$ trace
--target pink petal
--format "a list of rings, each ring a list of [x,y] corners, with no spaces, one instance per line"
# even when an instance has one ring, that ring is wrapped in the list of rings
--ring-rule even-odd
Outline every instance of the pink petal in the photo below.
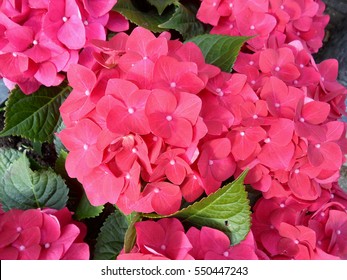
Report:
[[[143,253],[151,253],[145,248],[148,247],[153,248],[160,247],[165,241],[165,229],[159,224],[154,221],[150,220],[148,221],[137,222],[135,225],[137,236],[137,240],[136,238],[137,245]]]
[[[300,72],[297,67],[293,64],[287,64],[280,67],[280,71],[278,72],[278,76],[281,80],[286,81],[293,81],[299,78],[300,76]]]
[[[77,15],[72,15],[61,27],[58,31],[57,36],[60,42],[64,44],[67,47],[72,50],[77,50],[83,48],[85,45],[86,39],[85,28],[80,18],[77,17]]]
[[[85,95],[88,96],[92,91],[96,83],[96,77],[93,71],[81,65],[77,64],[71,64],[67,72],[67,76],[69,83],[75,90],[80,91],[84,93],[88,93]]]
[[[55,82],[57,78],[57,69],[53,63],[49,62],[43,62],[45,63],[41,63],[39,68],[37,72],[36,72],[34,76],[39,82],[48,87],[54,85]]]
[[[288,145],[291,141],[293,136],[294,128],[294,122],[288,119],[283,118],[279,118],[272,124],[268,133],[270,138],[271,143],[275,143],[280,146],[284,146]]]
[[[157,89],[152,91],[148,98],[146,106],[146,113],[148,116],[153,113],[160,112],[168,114],[172,114],[175,110],[177,106],[177,101],[173,93],[169,92],[170,91],[158,90]]]
[[[12,247],[8,246],[10,247],[1,247],[0,250],[0,259],[3,260],[14,260],[18,259],[18,254],[19,256],[18,250],[16,248]]]
[[[184,119],[177,118],[174,118],[170,123],[170,129],[171,133],[170,137],[164,139],[166,143],[179,147],[188,147],[191,145],[193,138],[193,131],[192,126],[190,122]]]
[[[134,83],[123,79],[114,78],[108,80],[106,89],[105,94],[107,95],[111,95],[122,101],[126,101],[125,102],[129,99],[129,95],[139,89],[138,88]]]
[[[236,164],[234,160],[231,156],[228,157],[222,160],[213,160],[213,164],[214,165],[210,166],[211,173],[215,179],[219,181],[223,181],[231,177],[234,173],[236,168]]]
[[[268,143],[270,144],[265,144],[262,148],[262,149],[258,157],[261,163],[275,170],[277,170],[281,169],[286,170],[290,163],[294,155],[295,149],[294,144],[291,142],[289,143],[285,146],[280,146],[275,143]]]
[[[184,118],[191,122],[193,126],[195,124],[199,115],[201,109],[202,103],[201,99],[195,95],[182,92],[183,93],[179,93],[178,98],[178,102],[177,107],[175,111],[175,116],[180,116],[178,117]]]
[[[338,61],[335,59],[328,59],[326,60],[325,60],[319,64],[317,66],[320,73],[324,79],[325,80],[330,81],[334,81],[337,79],[338,73]]]
[[[115,204],[118,200],[119,196],[123,189],[124,183],[124,178],[116,178],[107,166],[101,165],[90,172],[84,179],[84,183],[83,185],[87,195],[88,199],[92,205],[98,206],[104,204],[108,202]]]
[[[191,202],[195,201],[203,192],[202,183],[198,176],[194,175],[189,175],[180,187],[181,187],[182,196],[183,196],[186,201]]]
[[[327,118],[330,112],[330,106],[328,103],[317,101],[312,101],[308,103],[306,103],[303,107],[302,112],[302,116],[304,120],[312,124],[319,124],[325,121]]]
[[[201,250],[205,252],[212,251],[217,253],[222,254],[228,249],[230,245],[230,241],[228,237],[222,232],[216,229],[207,227],[202,227],[201,230],[200,234],[200,238]]]
[[[259,62],[259,66],[261,71],[265,73],[267,73],[271,72],[273,68],[276,64],[278,60],[278,53],[276,50],[272,49],[266,49],[260,53]]]
[[[19,26],[17,27],[11,28],[6,30],[6,35],[13,48],[13,51],[24,51],[28,48],[29,48],[32,43],[34,39],[34,34],[33,29],[25,26]]]
[[[302,174],[302,172],[300,172],[297,174],[292,175],[288,183],[289,186],[294,195],[300,199],[307,200],[315,200],[319,195],[319,190],[317,185],[312,182],[306,174]]]
[[[118,32],[125,31],[129,29],[129,21],[122,15],[117,12],[111,10],[109,13],[109,20],[106,26],[107,28],[108,29],[114,32]]]
[[[180,164],[168,164],[168,165],[165,171],[165,175],[167,176],[168,180],[170,180],[173,184],[180,185],[183,181],[184,180],[186,175],[186,171],[185,167]]]
[[[64,255],[62,259],[65,260],[89,260],[90,256],[89,250],[89,246],[85,243],[73,243]]]
[[[181,203],[182,196],[181,195],[180,188],[176,185],[164,182],[157,182],[159,183],[154,183],[147,185],[147,191],[153,192],[152,201],[151,201],[153,208],[155,212],[161,215],[166,215],[171,214],[179,210]]]
[[[47,214],[43,214],[43,224],[41,230],[41,239],[40,244],[50,243],[57,240],[60,236],[61,232],[60,231],[60,224],[56,218],[51,216]]]
[[[117,0],[83,0],[83,3],[85,8],[88,12],[88,13],[94,17],[100,17],[109,12],[117,2]]]
[[[171,259],[178,260],[182,260],[186,258],[188,253],[192,248],[192,246],[189,240],[184,231],[176,231],[171,227],[164,227],[169,231],[167,234],[167,247],[165,250],[165,256],[171,257],[169,258]]]

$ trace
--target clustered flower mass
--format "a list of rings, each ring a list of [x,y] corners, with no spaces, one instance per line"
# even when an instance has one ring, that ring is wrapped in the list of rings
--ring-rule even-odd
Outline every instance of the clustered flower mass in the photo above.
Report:
[[[337,82],[338,67],[337,60],[329,59],[317,64],[312,56],[322,45],[324,29],[330,19],[323,14],[325,7],[322,0],[203,0],[197,14],[199,20],[213,26],[211,33],[238,36],[255,36],[248,40],[238,56],[232,73],[223,72],[216,66],[206,63],[201,50],[193,43],[173,40],[168,32],[155,35],[142,27],[136,27],[129,34],[122,32],[129,27],[119,15],[109,11],[117,1],[72,1],[27,1],[23,5],[20,13],[16,13],[3,3],[0,15],[0,28],[2,36],[0,54],[0,74],[10,82],[18,84],[27,95],[43,84],[49,86],[61,84],[65,71],[72,91],[61,107],[60,112],[66,127],[58,135],[69,152],[66,162],[66,169],[70,177],[79,179],[92,206],[114,203],[125,214],[136,212],[169,215],[179,210],[183,200],[191,203],[218,190],[227,179],[235,178],[248,168],[245,183],[262,194],[252,209],[252,227],[245,240],[233,247],[224,232],[208,227],[185,229],[177,218],[141,221],[135,224],[137,234],[136,245],[130,253],[122,252],[117,259],[347,259],[347,195],[338,184],[339,172],[347,151],[346,126],[340,119],[345,111],[346,89]],[[0,255],[12,258],[26,258],[19,241],[24,234],[18,232],[16,240],[0,240]],[[46,258],[44,234],[44,224],[38,222],[37,233],[32,255],[36,258]],[[9,227],[8,212],[0,215],[0,230],[5,232]],[[68,245],[57,258],[71,258]],[[106,29],[119,32],[106,42]],[[25,227],[17,224],[10,229],[14,231]],[[71,35],[79,33],[74,40],[70,40]],[[11,71],[6,70],[10,62],[13,67]],[[82,253],[75,258],[89,257]],[[12,212],[19,217],[26,214]]]
[[[66,207],[60,210],[48,209],[43,210],[37,209],[21,210],[13,209],[4,213],[0,213],[0,259],[40,260],[81,260],[89,258],[89,247],[83,240],[86,234],[86,226],[80,222],[73,221],[71,213]]]
[[[35,92],[41,85],[50,86],[59,85],[65,78],[64,74],[70,64],[78,63],[80,50],[87,51],[91,40],[95,39],[106,40],[106,30],[117,32],[127,30],[129,26],[128,21],[119,14],[111,10],[118,0],[101,1],[91,0],[27,0],[13,1],[5,0],[0,2],[0,74],[11,89],[16,83],[26,95]]]

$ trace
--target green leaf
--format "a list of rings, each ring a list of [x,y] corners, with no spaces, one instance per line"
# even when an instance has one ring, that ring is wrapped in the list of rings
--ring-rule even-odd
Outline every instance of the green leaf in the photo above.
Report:
[[[159,25],[169,20],[173,12],[171,11],[166,12],[161,15],[159,15],[157,11],[153,6],[153,9],[146,9],[140,10],[138,7],[134,5],[132,1],[128,0],[119,0],[113,9],[121,14],[134,24],[141,26],[154,32],[161,32],[166,30],[159,27]]]
[[[125,233],[128,227],[128,223],[126,217],[117,209],[115,212],[108,216],[100,230],[95,248],[94,257],[95,260],[114,260],[118,255],[123,248]]]
[[[237,180],[224,186],[214,193],[187,207],[171,215],[165,217],[175,217],[180,219],[183,223],[194,226],[199,228],[205,226],[217,229],[227,234],[230,240],[233,245],[240,243],[246,236],[250,230],[251,220],[250,214],[251,215],[249,203],[243,182],[247,172],[243,172]],[[142,215],[147,218],[162,218],[165,216],[161,216],[154,214]]]
[[[235,61],[239,53],[242,46],[250,37],[235,36],[235,37],[228,36],[222,35],[208,34],[197,36],[187,41],[194,43],[199,46],[204,55],[205,59],[207,63],[212,64],[222,69],[222,71],[231,72]]]
[[[2,177],[3,178],[6,172],[10,167],[14,161],[18,159],[21,155],[22,153],[17,150],[8,148],[0,148],[0,182]]]
[[[166,8],[176,2],[178,1],[176,0],[147,0],[151,5],[155,6],[159,14],[160,16]]]
[[[51,170],[31,171],[29,160],[23,153],[19,158],[14,161],[5,172],[0,184],[0,201],[5,211],[15,208],[24,210],[34,208],[42,208],[47,207],[57,209],[65,207],[68,197],[68,190],[62,178]]]
[[[75,217],[79,220],[85,219],[88,218],[93,218],[99,216],[102,212],[104,208],[104,206],[103,205],[99,206],[95,206],[91,205],[85,193],[84,193],[78,205],[75,213]]]
[[[57,133],[61,132],[65,127],[65,125],[60,116],[57,127],[55,132],[56,132],[53,136],[53,142],[55,149],[56,153],[59,154],[63,149],[63,151],[67,151],[67,150],[61,141],[61,140],[57,135]]]
[[[59,108],[71,89],[65,85],[60,87],[52,87],[50,88],[42,87],[36,92],[30,95],[26,95],[18,88],[12,91],[6,103],[5,122],[5,126],[4,130],[0,132],[0,136],[20,136],[28,139],[34,142],[50,142],[53,140],[53,136],[59,123]]]
[[[68,152],[61,150],[55,163],[55,167],[54,168],[56,172],[64,178],[68,178],[68,175],[66,171],[65,166],[66,158],[68,154]]]
[[[142,215],[139,213],[134,213],[136,214],[131,214],[131,216],[132,218],[128,228],[125,234],[124,241],[124,249],[125,253],[129,253],[131,251],[135,244],[136,240],[136,234],[135,223],[141,220],[142,219]]]
[[[197,20],[196,15],[196,11],[194,11],[195,6],[187,4],[186,7],[180,3],[176,3],[176,8],[175,12],[171,18],[167,21],[159,25],[160,28],[173,29],[177,31],[182,35],[184,40],[205,33],[205,29],[204,24]]]

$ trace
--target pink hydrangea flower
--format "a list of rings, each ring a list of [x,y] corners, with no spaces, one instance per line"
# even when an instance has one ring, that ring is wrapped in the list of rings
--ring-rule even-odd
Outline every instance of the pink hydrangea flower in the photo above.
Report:
[[[118,31],[123,31],[129,28],[127,20],[120,15],[110,11],[117,2],[116,0],[103,1],[101,6],[99,1],[66,0],[62,1],[14,1],[3,1],[0,7],[0,24],[1,28],[0,37],[0,76],[5,79],[5,84],[11,89],[17,84],[26,95],[38,90],[40,85],[51,86],[57,86],[64,80],[66,71],[70,64],[77,63],[79,59],[79,51],[89,45],[90,41],[95,39],[106,40],[107,28]]]
[[[66,207],[61,210],[46,209],[42,210],[38,209],[20,210],[13,209],[0,215],[0,259],[42,260],[47,259],[55,260],[64,259],[68,260],[79,259],[89,259],[89,248],[87,244],[82,241],[86,233],[86,229],[83,224],[72,220],[72,216]]]
[[[238,36],[256,36],[249,40],[246,45],[253,50],[259,50],[267,48],[274,49],[292,41],[299,40],[312,52],[317,52],[322,45],[324,34],[324,30],[329,20],[329,16],[323,14],[326,5],[321,1],[309,0],[311,1],[289,0],[251,0],[247,1],[235,0],[223,0],[217,1],[207,0],[203,0],[197,14],[198,19],[213,26],[211,33]]]
[[[117,258],[118,260],[137,259],[149,260],[158,259],[185,260],[190,260],[194,259],[201,260],[232,260],[253,260],[261,258],[267,258],[256,246],[252,232],[249,233],[245,239],[235,246],[231,246],[230,241],[226,234],[218,230],[204,226],[200,230],[192,226],[186,233],[179,219],[173,218],[166,218],[156,221],[150,220],[146,221],[142,221],[135,224],[137,236],[136,241],[136,245],[129,254],[122,252]]]

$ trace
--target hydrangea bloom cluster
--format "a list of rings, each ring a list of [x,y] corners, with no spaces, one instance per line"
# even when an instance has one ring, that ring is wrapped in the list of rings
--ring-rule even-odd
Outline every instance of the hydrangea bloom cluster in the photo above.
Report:
[[[347,195],[334,183],[332,191],[324,190],[320,198],[314,203],[301,203],[295,200],[291,197],[287,197],[266,199],[262,198],[256,203],[253,219],[253,232],[259,248],[265,252],[272,259],[347,259],[347,215],[346,211],[347,203]]]
[[[164,33],[157,38],[148,30],[138,27],[129,35],[120,32],[108,42],[96,42],[94,56],[97,62],[90,69],[81,65],[72,65],[66,74],[73,90],[60,109],[66,128],[59,135],[63,143],[70,152],[67,158],[66,165],[69,176],[78,178],[83,185],[90,202],[94,205],[99,205],[107,202],[116,203],[125,214],[134,211],[149,213],[154,211],[160,214],[169,214],[179,210],[183,196],[188,201],[195,201],[203,192],[210,193],[220,187],[221,182],[232,175],[235,163],[230,153],[230,141],[225,137],[211,138],[202,141],[208,131],[202,111],[202,100],[199,94],[206,86],[210,78],[221,72],[217,67],[206,64],[199,48],[192,43],[184,44],[178,41],[169,40],[168,34]]]
[[[109,10],[116,4],[118,0],[107,0],[103,1],[93,0],[55,0],[51,1],[45,0],[37,1],[31,0],[17,1],[3,0],[0,5],[0,76],[4,78],[6,85],[11,89],[16,83],[24,93],[29,94],[35,92],[42,84],[49,87],[58,85],[66,78],[63,74],[71,63],[77,63],[79,59],[79,51],[83,48],[87,48],[92,39],[106,40],[106,30],[111,30],[116,32],[128,29],[128,21],[117,13]]]
[[[123,252],[118,256],[117,260],[138,259],[147,260],[160,259],[183,260],[238,260],[242,259],[247,260],[253,260],[262,259],[264,256],[261,251],[257,250],[252,232],[248,233],[247,237],[240,243],[231,247],[229,238],[222,232],[212,228],[206,227],[202,227],[199,231],[197,228],[191,227],[186,233],[179,219],[171,218],[165,218],[158,221],[143,221],[135,224],[137,235],[136,244],[132,251],[127,254]]]
[[[238,36],[255,36],[247,42],[248,47],[253,50],[259,50],[275,46],[280,46],[295,40],[300,40],[306,48],[312,52],[317,52],[322,45],[322,41],[324,36],[324,30],[329,20],[329,16],[323,14],[326,5],[320,0],[245,0],[202,0],[201,6],[197,14],[198,19],[213,26],[211,33]]]
[[[236,175],[246,168],[251,169],[245,182],[262,192],[263,196],[254,209],[253,231],[260,248],[271,258],[307,259],[336,258],[346,258],[345,246],[340,240],[345,240],[346,198],[337,183],[340,168],[345,159],[346,149],[346,126],[340,119],[345,112],[346,89],[336,81],[338,73],[338,64],[336,60],[329,59],[317,64],[310,53],[316,52],[321,45],[327,17],[323,15],[324,5],[321,1],[249,1],[249,7],[241,9],[239,1],[203,1],[198,14],[198,18],[215,26],[211,32],[238,35],[257,35],[248,42],[248,48],[240,53],[234,67],[235,75],[246,75],[245,83],[250,86],[252,95],[236,104],[233,113],[237,118],[229,134],[232,144],[232,153],[236,162]],[[209,94],[209,99],[214,93],[221,101],[229,92],[226,83],[227,79],[221,79]],[[254,16],[258,15],[256,28],[250,16],[234,16],[240,13],[247,13],[247,9],[253,11]],[[215,7],[216,13],[206,14],[206,7]],[[220,101],[217,105],[225,106],[226,102]],[[237,21],[248,21],[242,25]],[[223,14],[229,8],[229,15]],[[246,26],[250,26],[249,30],[243,30]]]
[[[39,209],[21,210],[13,209],[7,212],[0,213],[0,259],[5,260],[11,260],[15,259],[24,260],[57,260],[61,259],[66,260],[80,260],[89,259],[89,246],[82,241],[86,233],[85,225],[72,220],[72,215],[66,207],[60,210],[48,209],[41,210]]]

